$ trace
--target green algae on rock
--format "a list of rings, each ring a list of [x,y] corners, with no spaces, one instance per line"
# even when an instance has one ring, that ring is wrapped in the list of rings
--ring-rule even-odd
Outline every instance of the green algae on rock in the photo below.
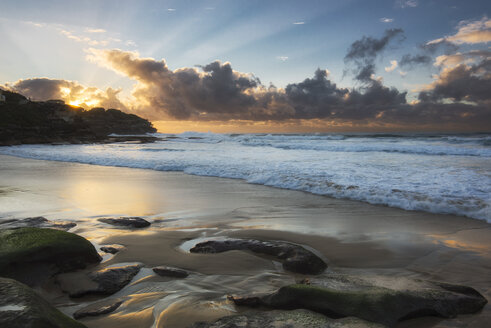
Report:
[[[101,258],[92,244],[84,238],[75,234],[53,229],[47,229],[27,227],[27,228],[0,230],[0,275],[17,279],[17,280],[31,284],[35,283],[35,275],[42,273],[50,275],[60,272],[66,272],[86,267],[89,264],[101,262]]]
[[[31,328],[84,328],[86,326],[65,315],[51,305],[34,291],[27,286],[15,280],[6,278],[0,278],[0,293],[3,297],[0,297],[0,326],[4,328],[16,328],[20,327]]]
[[[475,313],[481,310],[487,301],[480,293],[470,287],[454,285],[444,283],[398,277],[380,276],[369,276],[365,277],[336,274],[331,274],[324,277],[311,279],[311,285],[303,284],[295,284],[282,287],[277,292],[263,296],[241,297],[231,297],[236,305],[255,306],[265,306],[280,309],[307,309],[322,313],[334,318],[353,316],[369,321],[389,326],[393,326],[399,321],[415,317],[427,316],[454,317],[459,314],[468,314]]]

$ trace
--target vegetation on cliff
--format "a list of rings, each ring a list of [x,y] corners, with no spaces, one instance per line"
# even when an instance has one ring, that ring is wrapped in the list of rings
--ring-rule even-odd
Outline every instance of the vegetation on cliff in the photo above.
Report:
[[[0,104],[0,145],[67,142],[72,143],[105,142],[110,134],[142,134],[156,132],[151,123],[143,118],[114,109],[94,108],[89,110],[65,104],[60,100],[53,100],[42,102],[32,101],[17,93],[1,90],[0,94],[4,96]]]

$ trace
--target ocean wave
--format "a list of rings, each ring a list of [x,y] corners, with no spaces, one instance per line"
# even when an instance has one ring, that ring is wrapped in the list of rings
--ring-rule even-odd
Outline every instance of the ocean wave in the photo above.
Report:
[[[382,152],[408,154],[431,155],[441,156],[445,155],[458,156],[468,156],[491,157],[491,136],[487,135],[476,136],[472,135],[459,136],[435,135],[423,135],[413,136],[388,134],[376,135],[354,135],[310,134],[306,135],[298,134],[233,134],[229,135],[223,134],[189,132],[173,136],[174,138],[167,141],[182,143],[200,143],[215,144],[223,142],[229,142],[251,147],[269,147],[288,150],[308,150],[334,152]],[[167,139],[169,135],[160,135]]]
[[[461,215],[491,221],[491,164],[488,156],[481,154],[482,149],[478,145],[459,148],[449,148],[448,144],[430,145],[427,141],[412,139],[392,142],[397,151],[391,152],[390,143],[382,142],[377,146],[370,138],[358,139],[352,138],[325,141],[325,135],[258,135],[244,134],[230,135],[186,133],[170,139],[164,139],[170,135],[160,135],[165,141],[147,144],[66,145],[62,146],[28,145],[5,147],[0,148],[0,154],[38,159],[75,162],[108,166],[117,166],[165,171],[179,171],[195,175],[242,179],[250,183],[308,192],[332,197],[349,199],[413,210]],[[295,145],[289,149],[282,146]],[[456,149],[461,149],[456,157]],[[429,154],[440,157],[425,156]]]
[[[278,142],[274,143],[254,140],[255,141],[245,141],[241,143],[246,146],[257,147],[270,147],[291,150],[310,150],[336,152],[383,152],[409,154],[430,155],[472,156],[491,157],[491,148],[454,147],[447,145],[416,145],[394,144],[389,143],[385,144],[375,144],[377,143],[367,144],[327,143],[320,144],[306,143],[290,143]]]

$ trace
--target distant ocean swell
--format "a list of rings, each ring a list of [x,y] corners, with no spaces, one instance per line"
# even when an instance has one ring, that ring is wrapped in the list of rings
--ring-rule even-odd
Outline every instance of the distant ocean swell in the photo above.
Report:
[[[155,134],[162,140],[152,144],[125,144],[53,146],[27,145],[0,148],[0,154],[29,158],[169,171],[181,171],[189,174],[242,179],[252,183],[288,189],[299,190],[321,195],[363,201],[374,204],[381,204],[404,209],[461,215],[486,220],[491,223],[491,134],[467,135],[321,135],[282,135],[185,133],[178,135]]]

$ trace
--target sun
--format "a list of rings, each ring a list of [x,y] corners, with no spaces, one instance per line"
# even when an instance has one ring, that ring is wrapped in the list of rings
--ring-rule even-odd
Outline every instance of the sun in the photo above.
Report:
[[[81,100],[72,100],[68,102],[69,105],[79,107],[77,106],[81,106],[79,105],[83,103],[83,101]]]
[[[72,106],[82,107],[87,108],[91,108],[96,107],[100,105],[100,101],[95,99],[84,99],[78,98],[80,99],[74,99],[69,101],[68,104]]]

